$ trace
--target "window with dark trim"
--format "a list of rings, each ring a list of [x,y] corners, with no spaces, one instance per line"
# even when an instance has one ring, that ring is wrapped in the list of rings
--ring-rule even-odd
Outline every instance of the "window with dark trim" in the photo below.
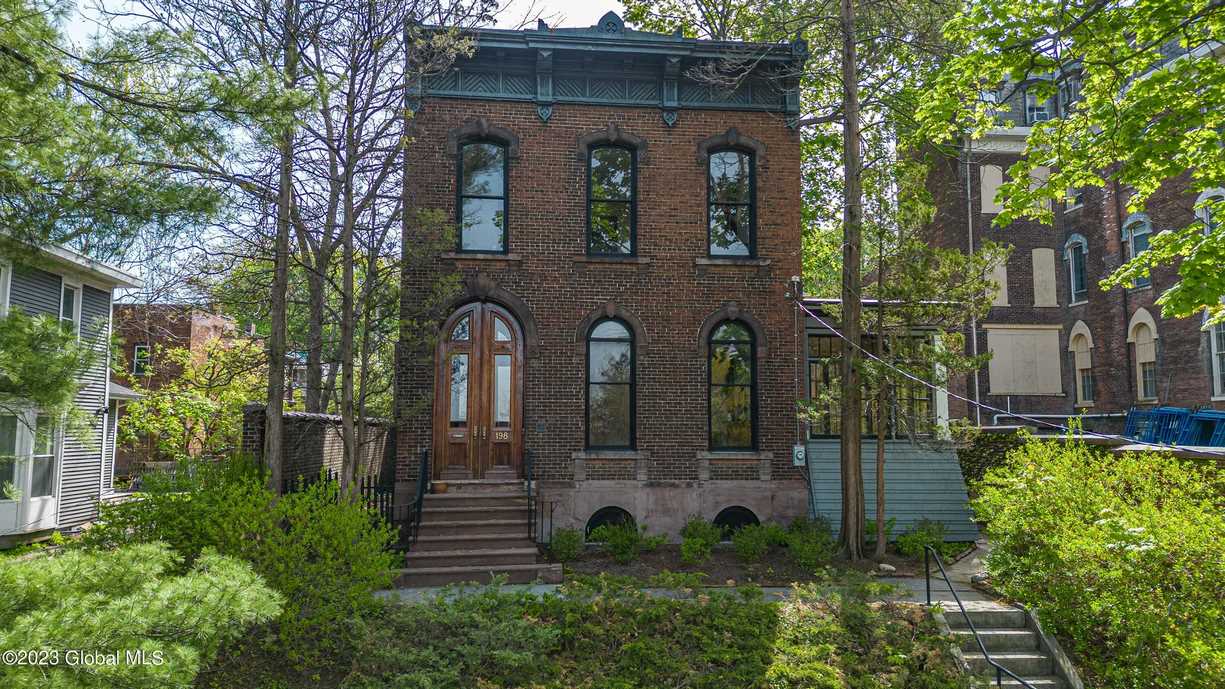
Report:
[[[1129,260],[1134,259],[1149,249],[1149,236],[1152,230],[1151,222],[1144,218],[1140,218],[1126,225],[1125,232]],[[1151,275],[1135,278],[1132,287],[1143,287],[1151,285]]]
[[[754,450],[756,446],[756,430],[755,417],[756,399],[755,390],[756,380],[755,339],[750,328],[741,321],[725,321],[713,329],[710,336],[708,369],[709,383],[709,403],[708,414],[710,450]]]
[[[634,150],[621,146],[606,145],[592,147],[588,152],[587,255],[602,256],[634,255],[636,251],[636,158]]]
[[[587,447],[591,449],[632,449],[635,445],[635,384],[635,366],[634,341],[631,329],[622,320],[609,318],[598,321],[592,326],[587,338],[587,394],[586,407]]]
[[[1070,303],[1078,303],[1086,301],[1088,292],[1086,271],[1087,243],[1083,238],[1078,235],[1068,241],[1065,246],[1065,257],[1068,263],[1070,296]]]
[[[461,252],[505,253],[507,249],[507,222],[508,172],[506,147],[499,143],[488,141],[473,141],[463,145],[457,158],[457,222],[460,226],[457,250]]]
[[[809,334],[808,339],[808,396],[812,411],[809,420],[809,438],[836,437],[841,434],[840,383],[841,341],[834,335]],[[928,437],[934,433],[936,424],[934,391],[921,383],[908,379],[890,380],[886,434],[888,438]],[[920,377],[927,377],[917,363],[931,358],[919,352],[921,347],[930,346],[929,338],[921,335],[887,337],[885,344],[893,362]],[[865,384],[861,422],[862,435],[876,437],[876,388]],[[862,346],[869,352],[877,352],[877,337],[866,333],[862,338]]]
[[[755,233],[756,215],[756,198],[755,157],[752,153],[732,149],[711,152],[708,161],[708,244],[710,256],[751,257],[756,255]]]

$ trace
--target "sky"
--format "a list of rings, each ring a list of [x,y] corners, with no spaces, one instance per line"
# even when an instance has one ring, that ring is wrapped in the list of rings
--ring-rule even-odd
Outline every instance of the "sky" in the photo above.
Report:
[[[582,27],[594,25],[601,16],[611,9],[620,13],[623,9],[621,3],[615,0],[502,0],[503,9],[499,17],[498,26],[511,27],[522,22],[526,13],[537,14],[546,20],[550,25],[564,27]],[[65,35],[74,43],[83,43],[96,28],[95,24],[89,20],[91,6],[95,4],[93,0],[78,0],[78,11],[64,26]],[[112,8],[123,3],[115,0],[107,0],[106,4]]]

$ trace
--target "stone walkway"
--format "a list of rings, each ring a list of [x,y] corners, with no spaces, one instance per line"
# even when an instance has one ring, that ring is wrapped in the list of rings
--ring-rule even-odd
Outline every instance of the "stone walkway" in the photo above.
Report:
[[[983,559],[989,550],[989,544],[984,540],[979,540],[976,550],[955,563],[945,566],[954,588],[962,601],[988,601],[992,598],[974,589],[971,585],[971,577],[984,569]],[[895,599],[917,602],[926,602],[926,582],[923,576],[910,577],[876,577],[877,581],[895,586],[900,590]],[[419,602],[435,598],[444,590],[437,588],[401,588],[378,593],[383,598],[405,602]],[[933,564],[932,568],[931,591],[932,600],[950,603],[955,607],[951,591]],[[504,592],[528,592],[538,595],[555,592],[559,586],[554,584],[510,584],[500,587]],[[761,587],[768,600],[781,600],[791,595],[794,590],[790,587]],[[481,592],[490,587],[483,586],[453,587],[449,589],[451,596],[469,595]],[[678,597],[684,595],[674,589],[646,589],[652,595]],[[722,587],[710,587],[706,590],[721,590]]]

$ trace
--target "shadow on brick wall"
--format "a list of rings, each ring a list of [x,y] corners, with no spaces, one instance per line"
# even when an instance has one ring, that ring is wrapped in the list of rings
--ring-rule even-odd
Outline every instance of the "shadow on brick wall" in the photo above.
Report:
[[[282,475],[287,481],[302,477],[313,478],[328,470],[339,473],[343,456],[342,421],[339,415],[298,412],[284,412],[283,419]],[[394,482],[395,436],[392,423],[386,419],[366,419],[367,431],[361,442],[361,456],[357,476],[377,476],[381,484]],[[263,405],[251,404],[244,407],[242,442],[242,452],[251,456],[262,456],[264,440],[265,410]]]

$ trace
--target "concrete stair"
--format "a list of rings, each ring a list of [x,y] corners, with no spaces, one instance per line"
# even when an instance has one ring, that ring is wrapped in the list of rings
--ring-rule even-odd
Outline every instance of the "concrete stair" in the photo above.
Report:
[[[509,583],[560,582],[562,574],[560,565],[539,562],[539,551],[528,534],[529,504],[521,481],[496,480],[492,481],[448,481],[448,493],[426,495],[417,541],[408,555],[405,568],[399,571],[395,582],[398,587],[426,587],[468,582],[488,583],[498,576],[505,577]]]
[[[972,621],[991,659],[1023,679],[1036,689],[1064,689],[1066,685],[1063,679],[1057,675],[1052,657],[1042,648],[1038,634],[1028,626],[1024,611],[1005,605],[988,601],[967,601],[965,605],[967,615],[963,615],[954,603],[945,603],[945,615],[954,636],[959,642],[965,658],[974,674],[990,678],[990,686],[995,687],[996,669],[989,664],[969,627],[966,616]],[[1026,686],[1004,674],[1001,686],[1015,689]]]

